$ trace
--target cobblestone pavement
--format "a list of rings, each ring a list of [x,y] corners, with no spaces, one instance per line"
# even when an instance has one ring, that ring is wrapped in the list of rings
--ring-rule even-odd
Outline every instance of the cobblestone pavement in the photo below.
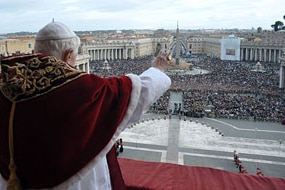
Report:
[[[147,161],[164,162],[193,166],[203,166],[226,170],[234,172],[239,172],[233,161],[233,150],[237,149],[243,165],[250,174],[256,174],[256,168],[260,167],[266,176],[278,177],[285,178],[285,126],[278,123],[262,122],[258,122],[243,120],[217,119],[213,118],[187,118],[180,120],[175,116],[169,119],[162,115],[145,114],[143,121],[152,121],[151,124],[146,124],[142,128],[143,122],[139,123],[126,130],[120,136],[124,142],[124,152],[118,156],[123,157]],[[204,132],[198,134],[194,127],[200,127],[201,130],[209,130],[210,127],[216,134]],[[185,133],[196,133],[200,137],[196,140],[189,136],[189,140],[185,134]],[[152,131],[160,127],[158,134],[152,134]],[[216,140],[211,140],[212,136],[208,135],[217,135]],[[143,139],[137,138],[145,133]],[[203,142],[199,143],[199,138],[203,139]],[[189,126],[185,131],[185,125]],[[205,138],[207,141],[205,145]]]

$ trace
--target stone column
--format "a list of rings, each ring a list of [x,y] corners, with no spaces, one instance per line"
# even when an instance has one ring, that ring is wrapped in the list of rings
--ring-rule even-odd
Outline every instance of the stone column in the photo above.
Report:
[[[91,60],[94,61],[95,59],[95,49],[92,49],[92,51]]]
[[[87,63],[89,62],[85,63],[85,72],[90,73],[89,63]]]
[[[116,59],[114,57],[114,49],[111,49],[111,56],[112,60]]]
[[[106,60],[106,49],[105,48],[101,51],[103,51],[103,60]]]
[[[284,88],[285,86],[285,67],[284,63],[281,63],[280,68],[280,75],[279,88]]]
[[[266,50],[267,49],[263,48],[263,61],[267,62],[266,61]]]
[[[134,59],[135,57],[135,55],[134,48],[131,48],[131,58]]]
[[[99,59],[99,49],[96,49],[95,56],[95,60],[98,61]]]
[[[254,52],[254,61],[257,61],[258,60],[257,49],[255,49]]]
[[[88,54],[90,55],[90,61],[93,61],[93,50],[88,50]]]
[[[250,61],[253,61],[253,48],[250,48]]]
[[[274,51],[273,55],[274,53],[273,61],[275,64],[277,59],[276,55],[276,51],[278,50],[274,49]]]
[[[99,60],[103,60],[103,52],[101,48],[99,50]]]
[[[127,51],[126,53],[127,49],[125,48],[123,48],[121,49],[122,53],[122,59],[126,59]]]

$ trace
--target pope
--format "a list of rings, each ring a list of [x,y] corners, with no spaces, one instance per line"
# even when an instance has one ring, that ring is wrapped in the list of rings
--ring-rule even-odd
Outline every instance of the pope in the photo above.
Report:
[[[170,52],[161,51],[154,59],[151,67],[139,75],[129,74],[119,77],[102,78],[94,74],[89,74],[79,70],[74,67],[80,44],[80,39],[74,32],[65,25],[59,22],[51,22],[42,28],[37,34],[35,40],[35,53],[31,54],[6,57],[1,59],[0,106],[0,190],[13,189],[58,189],[79,190],[98,189],[102,190],[115,189],[125,189],[124,183],[113,146],[120,133],[130,124],[139,120],[148,107],[168,90],[171,84],[171,80],[164,72],[171,64]]]

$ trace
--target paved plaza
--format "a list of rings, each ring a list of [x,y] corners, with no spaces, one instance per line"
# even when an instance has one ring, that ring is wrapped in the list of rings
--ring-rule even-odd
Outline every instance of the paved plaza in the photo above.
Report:
[[[285,126],[279,123],[263,122],[257,122],[245,120],[218,119],[214,118],[183,118],[180,120],[174,116],[170,119],[162,115],[146,114],[142,120],[126,129],[119,137],[123,139],[124,147],[124,151],[118,156],[122,157],[148,161],[175,163],[183,165],[210,167],[235,172],[239,172],[233,161],[233,150],[238,151],[242,164],[250,174],[256,174],[256,167],[261,168],[265,176],[285,178]]]

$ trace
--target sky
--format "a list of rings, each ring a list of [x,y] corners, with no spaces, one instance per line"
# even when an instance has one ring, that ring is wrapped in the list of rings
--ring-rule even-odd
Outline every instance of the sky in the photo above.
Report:
[[[284,0],[188,0],[112,0],[107,1],[91,0],[0,0],[0,34],[25,31],[30,32],[36,32],[54,19],[54,20],[65,24],[75,31],[106,30],[141,29],[150,29],[154,30],[159,29],[176,29],[178,23],[180,29],[230,29],[235,28],[244,29],[248,29],[260,27],[271,30],[270,26],[279,20],[285,23],[282,15],[285,15]]]

